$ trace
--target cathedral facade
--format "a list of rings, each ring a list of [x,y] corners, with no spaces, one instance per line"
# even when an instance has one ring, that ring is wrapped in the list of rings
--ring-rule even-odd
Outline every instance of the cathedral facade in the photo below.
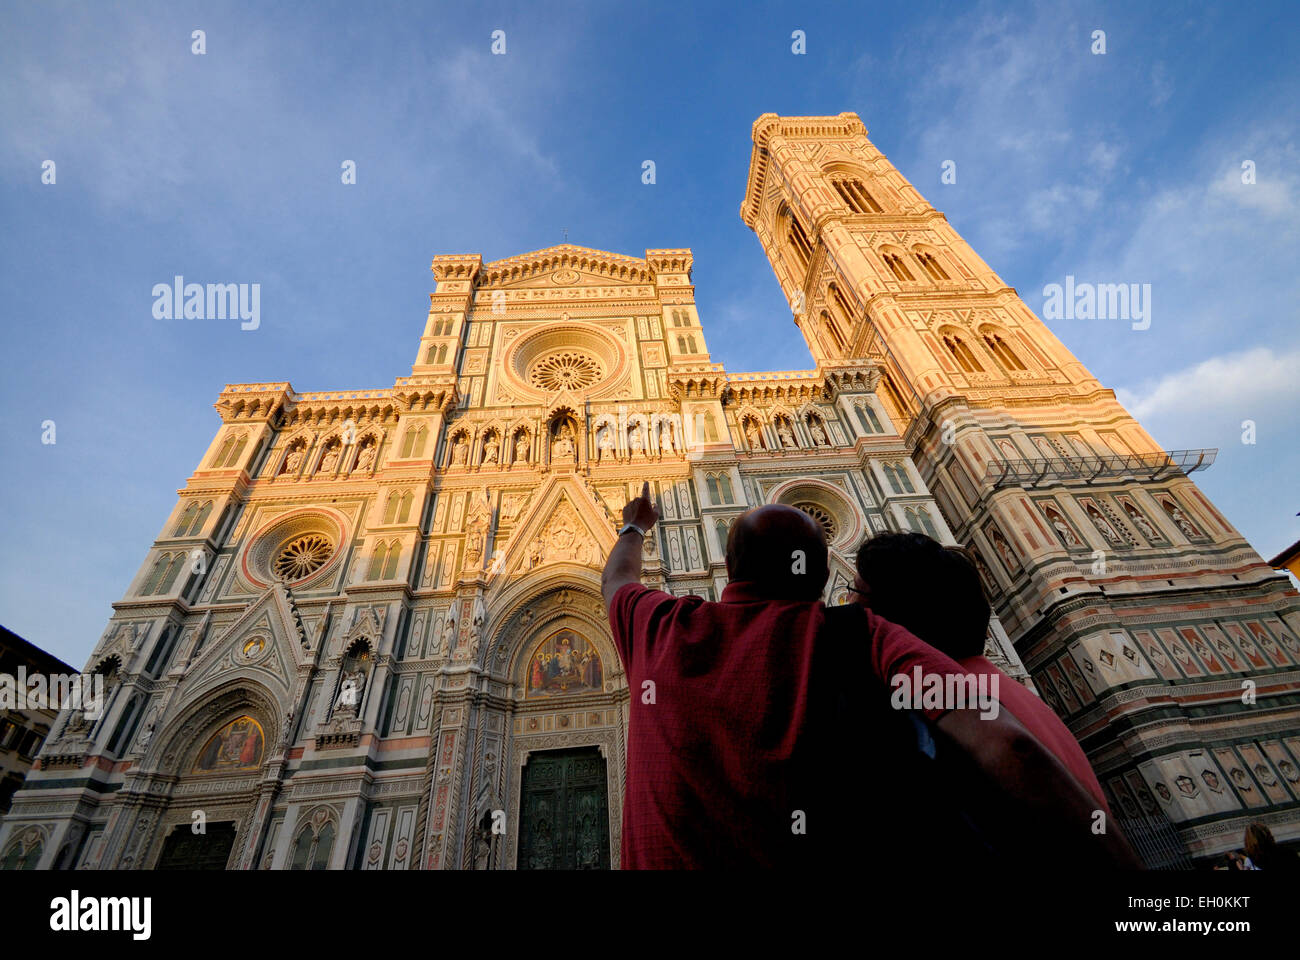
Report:
[[[62,714],[0,829],[0,860],[15,845],[24,864],[70,868],[226,867],[236,869],[517,869],[618,867],[628,692],[600,598],[600,573],[625,503],[648,480],[663,517],[645,544],[645,581],[674,593],[717,599],[726,580],[723,551],[729,524],[749,506],[781,502],[806,511],[823,527],[832,556],[827,601],[844,602],[856,546],[871,532],[912,529],[973,549],[995,605],[987,651],[1006,671],[1040,692],[1082,741],[1118,813],[1167,825],[1171,842],[1190,858],[1237,846],[1245,823],[1262,819],[1282,841],[1300,834],[1300,710],[1292,703],[1300,671],[1300,599],[1187,479],[1210,455],[1163,451],[876,149],[856,116],[788,118],[759,118],[742,214],[769,256],[813,357],[811,369],[737,374],[712,361],[694,298],[689,249],[649,250],[640,258],[567,245],[486,263],[477,254],[434,257],[435,290],[411,371],[386,389],[298,393],[287,383],[230,384],[216,400],[221,424],[86,664],[109,688],[102,715]]]

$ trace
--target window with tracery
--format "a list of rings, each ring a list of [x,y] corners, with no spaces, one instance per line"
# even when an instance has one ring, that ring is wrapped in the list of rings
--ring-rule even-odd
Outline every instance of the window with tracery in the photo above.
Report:
[[[807,514],[822,528],[827,544],[834,541],[837,531],[837,523],[835,517],[823,506],[814,502],[802,501],[791,505]]]
[[[558,391],[562,389],[579,390],[592,386],[602,378],[602,370],[597,361],[589,355],[578,351],[564,351],[547,355],[535,363],[529,373],[529,380],[536,387],[549,391]]]
[[[318,571],[331,557],[334,551],[333,545],[327,537],[317,533],[310,533],[291,540],[281,548],[272,565],[273,571],[278,578],[290,582],[301,580]]]

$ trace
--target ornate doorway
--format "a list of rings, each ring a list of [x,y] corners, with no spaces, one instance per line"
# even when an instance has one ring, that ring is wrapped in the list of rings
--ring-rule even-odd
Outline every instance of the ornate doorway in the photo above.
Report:
[[[596,747],[534,752],[523,770],[520,817],[519,869],[610,869],[609,821],[606,762]]]
[[[205,833],[194,834],[189,824],[178,824],[167,837],[155,869],[160,870],[225,870],[236,838],[236,823],[228,821],[207,824]]]

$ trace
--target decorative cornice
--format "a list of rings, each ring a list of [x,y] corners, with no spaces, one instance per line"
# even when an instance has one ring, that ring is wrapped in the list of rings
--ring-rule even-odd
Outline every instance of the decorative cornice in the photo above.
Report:
[[[574,269],[619,281],[647,283],[654,281],[654,273],[647,260],[630,256],[568,244],[563,244],[483,264],[473,277],[479,286],[524,279],[564,268]],[[440,261],[448,258],[435,258],[435,266]],[[664,253],[679,253],[679,251],[656,251]]]
[[[781,117],[774,113],[763,114],[753,123],[752,133],[753,145],[746,194],[740,208],[740,216],[747,226],[754,229],[769,170],[771,145],[774,138],[784,137],[797,137],[801,139],[823,139],[844,140],[868,134],[866,128],[856,113],[846,112],[836,116]]]

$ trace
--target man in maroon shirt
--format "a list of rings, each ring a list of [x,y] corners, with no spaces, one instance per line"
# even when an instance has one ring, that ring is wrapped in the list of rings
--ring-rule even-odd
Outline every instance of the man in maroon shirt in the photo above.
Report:
[[[842,627],[831,628],[820,597],[828,576],[828,556],[821,528],[801,511],[776,504],[749,510],[732,525],[725,555],[730,582],[718,603],[651,590],[640,584],[642,541],[659,517],[646,486],[623,510],[624,523],[602,576],[602,590],[631,695],[622,837],[623,868],[804,867],[822,862],[808,851],[827,849],[825,838],[845,840],[844,831],[925,831],[927,823],[854,823],[853,795],[833,782],[842,778],[827,763],[826,739],[836,680],[842,689],[872,689],[919,666],[925,674],[950,674],[962,670],[953,660],[870,612],[857,613],[862,630],[854,638],[872,677],[837,677],[835,658],[843,656],[840,675],[853,663]],[[1104,865],[1129,864],[1106,842],[1083,843],[1095,803],[1059,763],[1007,712],[984,720],[976,710],[936,707],[922,712],[1004,791],[1007,807],[1025,818],[1027,832],[1047,842],[1064,841]],[[862,761],[841,755],[843,764]]]

